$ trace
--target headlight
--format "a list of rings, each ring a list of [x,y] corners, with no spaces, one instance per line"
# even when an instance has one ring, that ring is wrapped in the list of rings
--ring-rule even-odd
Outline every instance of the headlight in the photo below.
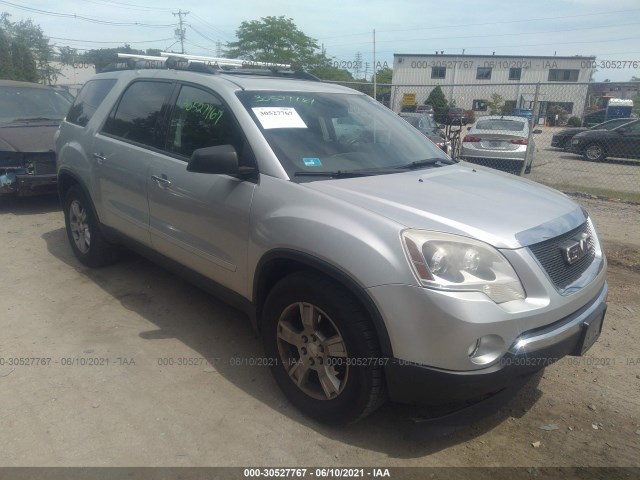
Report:
[[[401,235],[404,249],[414,272],[424,286],[441,290],[458,291],[477,291],[485,294],[497,304],[525,298],[523,287],[513,268],[503,255],[490,245],[470,238],[449,234],[417,230],[404,230]]]

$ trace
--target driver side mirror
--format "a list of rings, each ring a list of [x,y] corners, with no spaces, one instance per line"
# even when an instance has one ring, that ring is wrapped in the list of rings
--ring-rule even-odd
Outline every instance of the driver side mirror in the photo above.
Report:
[[[190,160],[187,165],[187,171],[197,173],[201,173],[225,175],[246,175],[254,172],[256,168],[250,167],[243,167],[239,166],[237,151],[232,145],[218,145],[220,146],[207,147],[195,150],[192,155]]]

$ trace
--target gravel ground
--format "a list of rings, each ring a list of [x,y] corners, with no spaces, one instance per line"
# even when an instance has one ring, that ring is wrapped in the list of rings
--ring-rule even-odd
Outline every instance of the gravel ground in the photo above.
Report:
[[[151,263],[133,255],[114,266],[98,270],[85,269],[74,259],[63,230],[63,217],[54,198],[41,198],[0,205],[0,243],[4,252],[0,272],[1,305],[0,366],[0,466],[425,466],[640,466],[640,358],[638,320],[640,316],[640,206],[578,197],[595,219],[610,262],[609,308],[602,336],[586,357],[565,359],[546,369],[498,412],[447,435],[420,421],[425,411],[389,405],[359,424],[343,428],[328,428],[309,421],[289,406],[265,368],[236,365],[239,360],[263,355],[246,317]],[[40,364],[9,366],[8,358],[38,358]],[[191,359],[188,366],[168,365],[171,359]]]

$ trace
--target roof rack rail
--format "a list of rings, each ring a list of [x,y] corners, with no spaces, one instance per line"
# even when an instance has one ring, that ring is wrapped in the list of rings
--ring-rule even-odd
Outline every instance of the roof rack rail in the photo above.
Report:
[[[160,56],[153,56],[137,54],[118,53],[118,58],[125,61],[111,66],[104,71],[143,68],[164,68],[186,70],[214,74],[218,73],[246,75],[276,76],[286,78],[320,81],[318,77],[305,72],[291,70],[291,65],[269,62],[260,62],[247,60],[172,53],[168,52],[161,52]]]
[[[173,58],[186,60],[192,62],[199,62],[204,63],[210,66],[225,66],[251,68],[252,67],[261,67],[275,69],[291,69],[291,65],[272,62],[263,62],[247,60],[204,56],[184,54],[179,54],[167,52],[160,52],[161,57]]]
[[[171,68],[177,63],[183,62],[190,63],[201,63],[216,68],[232,67],[239,68],[246,68],[259,67],[271,69],[291,69],[290,64],[285,64],[270,62],[260,62],[248,60],[204,56],[172,53],[170,52],[161,52],[159,57],[139,54],[134,54],[118,53],[118,58],[126,59],[135,61],[158,62],[166,65]]]

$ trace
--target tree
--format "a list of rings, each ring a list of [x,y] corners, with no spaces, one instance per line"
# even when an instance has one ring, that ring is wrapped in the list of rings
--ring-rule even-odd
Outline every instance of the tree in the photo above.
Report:
[[[486,101],[486,105],[489,110],[489,115],[494,115],[503,114],[504,104],[504,97],[503,97],[497,93],[493,93],[491,96],[491,100]]]
[[[436,86],[430,93],[424,104],[432,105],[434,109],[434,116],[435,120],[439,122],[443,122],[446,118],[448,112],[449,106],[445,96],[440,86]]]
[[[11,44],[9,40],[0,27],[0,79],[13,79],[13,62],[11,52]]]
[[[384,98],[390,96],[391,90],[390,86],[392,83],[393,69],[389,68],[382,68],[376,73],[377,91],[377,99],[379,100]]]
[[[227,43],[226,57],[239,58],[254,61],[290,64],[294,70],[303,70],[307,71],[324,66],[327,58],[321,53],[316,53],[318,46],[315,39],[309,37],[297,28],[292,19],[281,16],[269,16],[256,20],[242,22],[236,33],[237,41]]]
[[[21,79],[28,78],[32,81],[36,81],[40,80],[44,83],[54,83],[61,69],[52,66],[50,62],[54,59],[54,46],[49,43],[49,38],[45,36],[40,26],[36,24],[31,20],[22,20],[18,22],[10,22],[10,15],[3,12],[0,16],[0,28],[16,47],[12,47],[12,55],[15,50],[20,58],[18,59],[13,58],[12,63],[15,69],[16,62],[25,62],[24,64],[20,64],[19,69],[25,71],[20,73]],[[35,64],[37,76],[33,77],[33,67],[32,60]]]
[[[314,67],[308,72],[316,76],[322,80],[337,81],[349,82],[354,80],[350,72],[344,69],[342,69],[326,64],[326,65]]]
[[[121,47],[111,48],[93,49],[88,51],[81,55],[81,60],[89,64],[95,65],[96,72],[99,73],[103,71],[108,66],[118,61],[117,53],[124,53],[144,55],[144,51],[134,49],[128,44]]]
[[[15,41],[11,45],[11,52],[13,71],[13,79],[20,81],[32,82],[37,83],[40,79],[34,58],[29,49],[22,43]]]

